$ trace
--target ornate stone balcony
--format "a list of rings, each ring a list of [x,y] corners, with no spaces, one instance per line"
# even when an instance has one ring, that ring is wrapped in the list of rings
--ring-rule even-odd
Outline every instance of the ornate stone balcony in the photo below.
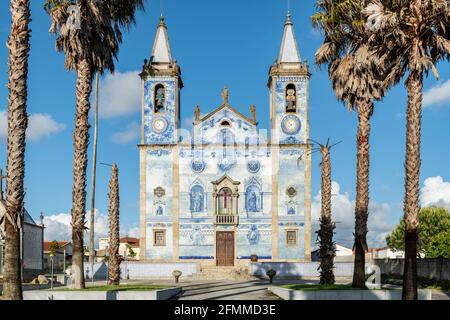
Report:
[[[215,215],[215,224],[226,225],[234,225],[238,224],[239,218],[238,220],[238,216],[226,214],[218,214],[220,215]]]

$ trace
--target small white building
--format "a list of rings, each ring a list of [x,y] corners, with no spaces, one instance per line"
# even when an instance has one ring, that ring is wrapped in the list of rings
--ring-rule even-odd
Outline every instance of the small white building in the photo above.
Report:
[[[24,210],[23,225],[23,234],[21,244],[21,255],[23,270],[22,268],[23,279],[26,280],[33,278],[42,272],[43,266],[43,237],[44,227],[42,223],[38,224],[36,223],[26,209]],[[3,272],[4,255],[5,253],[4,247],[5,243],[4,231],[3,226],[0,226],[0,277]],[[3,198],[0,201],[0,221],[6,212],[5,204]]]
[[[372,259],[404,259],[404,251],[394,251],[387,247],[382,247],[384,248],[373,248],[371,251],[371,255]]]
[[[139,260],[140,250],[140,239],[132,237],[127,236],[120,238],[119,249],[119,255],[125,258],[126,255],[127,260]],[[104,257],[108,255],[109,242],[109,238],[99,238],[99,246],[96,251],[97,261],[99,262],[103,261]]]
[[[339,262],[350,262],[354,260],[353,250],[351,249],[338,244],[335,245],[336,249],[336,255],[334,261]],[[320,260],[319,255],[319,249],[317,245],[315,249],[311,254],[312,256],[312,261],[318,261]]]

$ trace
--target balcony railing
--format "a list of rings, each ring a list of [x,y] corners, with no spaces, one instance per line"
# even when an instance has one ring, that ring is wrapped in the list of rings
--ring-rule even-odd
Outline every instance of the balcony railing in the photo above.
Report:
[[[215,222],[217,224],[238,224],[238,216],[232,215],[216,215]]]

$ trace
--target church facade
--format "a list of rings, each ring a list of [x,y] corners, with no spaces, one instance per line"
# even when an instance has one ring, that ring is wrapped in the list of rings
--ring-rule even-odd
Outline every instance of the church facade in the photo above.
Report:
[[[250,106],[250,115],[246,116],[230,105],[228,89],[224,88],[222,95],[223,103],[211,112],[202,115],[200,108],[196,106],[192,132],[187,133],[180,129],[180,92],[183,86],[180,67],[171,55],[166,26],[162,17],[158,26],[150,60],[145,60],[142,72],[142,138],[139,146],[140,158],[140,215],[141,237],[140,246],[141,260],[155,262],[198,262],[205,266],[243,266],[251,259],[261,261],[311,261],[311,192],[310,188],[311,168],[309,137],[308,92],[310,74],[307,63],[301,61],[290,15],[287,15],[279,57],[270,67],[268,84],[269,94],[269,104],[270,130],[259,130],[255,106]]]

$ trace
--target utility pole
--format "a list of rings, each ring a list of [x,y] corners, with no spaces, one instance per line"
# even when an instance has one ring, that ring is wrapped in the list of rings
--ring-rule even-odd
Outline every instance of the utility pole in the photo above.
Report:
[[[89,260],[91,268],[91,280],[94,284],[94,260],[95,252],[94,248],[95,238],[94,229],[95,223],[95,216],[94,212],[95,208],[95,191],[96,175],[97,153],[98,131],[98,118],[99,86],[99,74],[97,71],[95,80],[96,92],[95,104],[94,113],[94,133],[93,150],[92,173],[91,198],[91,204],[90,227],[90,243]]]

